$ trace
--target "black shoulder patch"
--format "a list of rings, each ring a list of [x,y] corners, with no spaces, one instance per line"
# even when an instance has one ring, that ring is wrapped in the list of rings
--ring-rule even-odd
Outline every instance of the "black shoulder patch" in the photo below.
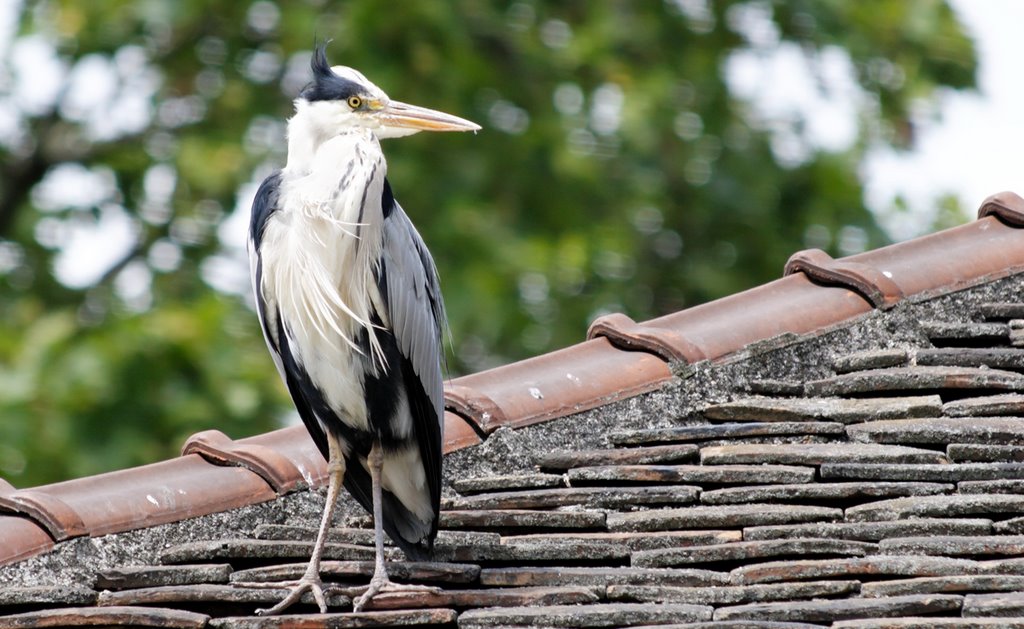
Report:
[[[273,173],[262,182],[253,201],[250,224],[250,237],[254,244],[255,250],[258,252],[266,223],[270,216],[277,210],[281,175],[281,171],[279,170]]]
[[[326,44],[318,44],[312,56],[311,65],[314,80],[300,92],[299,96],[310,102],[333,100],[344,100],[350,96],[365,93],[365,88],[358,83],[341,77],[334,73],[328,62],[325,50]]]
[[[395,199],[389,182],[385,176],[382,198],[382,208],[383,218],[387,219],[393,212],[395,204]]]

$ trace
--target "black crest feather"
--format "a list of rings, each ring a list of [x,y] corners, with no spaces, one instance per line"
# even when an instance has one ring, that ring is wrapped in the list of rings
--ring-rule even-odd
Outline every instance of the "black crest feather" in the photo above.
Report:
[[[299,96],[310,102],[332,100],[345,100],[350,96],[365,93],[365,88],[358,83],[341,77],[334,73],[327,59],[326,52],[327,40],[315,45],[310,64],[313,76],[313,80],[300,92]]]

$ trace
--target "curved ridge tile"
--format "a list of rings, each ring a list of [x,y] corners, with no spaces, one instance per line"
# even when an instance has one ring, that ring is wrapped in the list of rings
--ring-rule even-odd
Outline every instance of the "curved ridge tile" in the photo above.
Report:
[[[62,501],[80,518],[88,535],[95,536],[148,527],[271,500],[277,495],[260,476],[244,468],[215,466],[195,454],[133,468],[41,486],[31,491]]]
[[[0,529],[3,533],[0,537],[0,566],[16,562],[51,550],[55,544],[54,540],[45,529],[35,522],[27,518],[15,515],[0,515]]]
[[[1008,224],[1017,227],[1024,227],[1024,199],[1012,191],[1005,191],[990,196],[984,200],[979,208],[977,216],[981,219],[987,216],[996,216]]]
[[[661,328],[677,333],[690,341],[708,358],[713,360],[741,350],[753,343],[788,334],[806,334],[826,329],[855,317],[872,311],[872,306],[861,296],[844,288],[816,285],[803,274],[794,274],[733,295],[644,322],[645,326]]]
[[[490,399],[501,412],[500,416],[480,417],[479,426],[486,435],[503,426],[522,427],[590,409],[657,389],[673,377],[667,364],[656,356],[639,352],[625,352],[614,348],[606,338],[597,338],[557,351],[456,379],[454,384]]]
[[[483,391],[451,382],[444,388],[445,408],[473,423],[477,429],[483,432],[485,424],[492,423],[503,426],[508,421],[502,409]]]
[[[668,362],[678,362],[690,364],[707,358],[701,349],[676,331],[647,324],[639,324],[623,313],[612,313],[595,319],[588,330],[587,339],[606,337],[615,346],[625,350],[642,350],[656,355]]]
[[[886,273],[866,264],[834,259],[821,249],[811,249],[794,253],[785,264],[784,275],[791,275],[795,273],[803,273],[812,280],[825,285],[845,287],[856,292],[872,303],[874,307],[884,309],[891,308],[904,299],[904,294]]]
[[[237,440],[235,443],[246,446],[252,445],[270,448],[287,459],[307,486],[318,486],[327,478],[326,462],[304,426],[296,425],[285,428]]]
[[[1024,270],[1024,231],[1008,225],[997,218],[1011,215],[993,210],[979,220],[907,241],[844,258],[844,261],[862,263],[881,270],[908,296],[928,297],[954,292],[984,282],[990,282]]]
[[[289,493],[306,487],[302,474],[292,461],[272,448],[260,444],[236,442],[219,430],[207,430],[193,435],[187,440],[182,449],[182,455],[197,454],[215,465],[222,465],[243,467],[259,475],[279,494]]]
[[[0,484],[0,510],[22,515],[43,527],[53,539],[58,541],[89,534],[82,520],[73,508],[58,498],[35,489],[18,490],[5,481]]]
[[[442,447],[444,454],[482,443],[482,439],[476,426],[474,426],[471,420],[450,411],[446,411]]]

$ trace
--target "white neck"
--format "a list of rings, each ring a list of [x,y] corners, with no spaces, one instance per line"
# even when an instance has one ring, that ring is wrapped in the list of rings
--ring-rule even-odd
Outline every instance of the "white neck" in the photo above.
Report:
[[[303,108],[299,107],[297,113],[288,120],[287,133],[288,146],[287,163],[285,169],[299,175],[308,174],[312,169],[312,160],[320,144],[328,138],[316,124],[314,119]]]

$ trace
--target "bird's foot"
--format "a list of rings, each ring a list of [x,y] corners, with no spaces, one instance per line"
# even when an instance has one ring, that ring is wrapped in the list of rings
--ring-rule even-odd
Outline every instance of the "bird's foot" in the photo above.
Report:
[[[327,597],[341,589],[336,586],[325,586],[318,575],[307,575],[296,581],[274,582],[244,582],[235,583],[235,587],[242,587],[262,589],[291,589],[288,593],[280,602],[268,609],[257,609],[255,613],[259,616],[269,616],[278,614],[300,601],[302,597],[307,591],[311,593],[321,613],[327,613]]]
[[[386,574],[375,574],[368,585],[342,590],[345,594],[353,597],[353,612],[360,612],[371,599],[378,594],[385,593],[410,592],[422,592],[435,593],[440,592],[440,588],[432,586],[398,583],[392,582]]]

